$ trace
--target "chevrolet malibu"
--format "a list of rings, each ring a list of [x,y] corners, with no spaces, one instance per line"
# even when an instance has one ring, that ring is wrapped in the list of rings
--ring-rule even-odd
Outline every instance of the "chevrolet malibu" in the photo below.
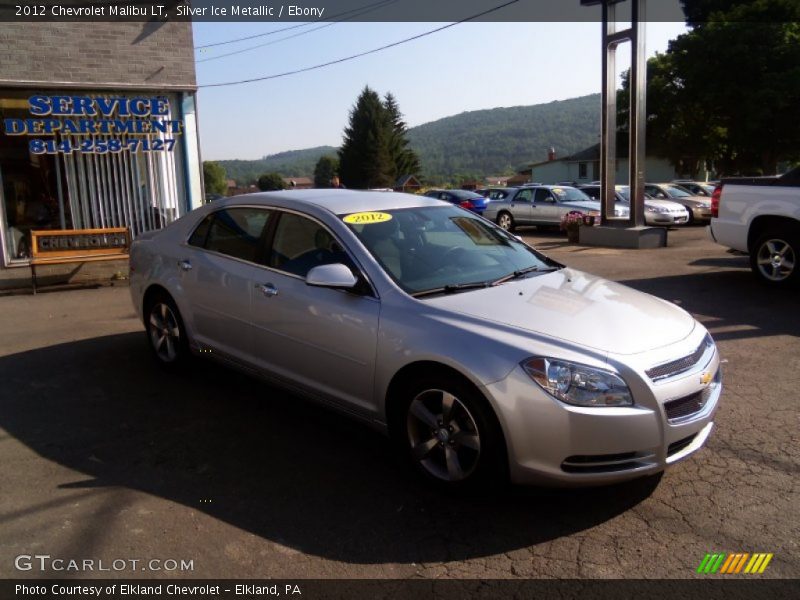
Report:
[[[431,481],[450,488],[485,486],[498,481],[568,485],[604,484],[656,473],[702,448],[711,431],[721,391],[720,360],[714,343],[703,326],[674,304],[556,263],[492,223],[460,207],[427,197],[334,189],[263,193],[224,199],[197,209],[162,230],[138,236],[131,249],[131,294],[155,359],[167,369],[180,366],[196,353],[239,368],[353,416],[388,434],[413,466]]]

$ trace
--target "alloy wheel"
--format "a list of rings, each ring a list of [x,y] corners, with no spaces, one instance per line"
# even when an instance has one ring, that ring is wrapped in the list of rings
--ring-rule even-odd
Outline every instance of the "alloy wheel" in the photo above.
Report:
[[[768,239],[761,244],[758,250],[756,261],[761,275],[766,279],[773,282],[779,282],[788,279],[792,274],[794,270],[796,258],[794,251],[791,245],[784,240],[778,239]]]
[[[170,306],[163,302],[158,302],[151,308],[149,320],[149,331],[151,344],[158,358],[165,363],[171,363],[176,361],[178,357],[179,345],[181,340],[180,329],[177,318]]]
[[[507,213],[502,213],[498,219],[498,224],[503,230],[510,231],[512,227],[512,217]]]
[[[430,475],[447,482],[455,482],[467,479],[477,467],[481,451],[481,441],[476,422],[466,405],[451,393],[438,389],[429,389],[418,394],[409,405],[407,417],[408,440],[412,456]]]

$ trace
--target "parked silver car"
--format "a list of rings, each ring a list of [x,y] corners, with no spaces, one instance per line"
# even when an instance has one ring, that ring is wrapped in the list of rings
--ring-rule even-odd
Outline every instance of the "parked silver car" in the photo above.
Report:
[[[711,198],[703,196],[695,196],[677,184],[669,183],[665,183],[655,184],[649,183],[645,185],[645,192],[654,199],[660,199],[667,200],[681,204],[689,211],[689,224],[700,222],[709,222],[712,216],[711,209]]]
[[[161,230],[140,235],[131,246],[131,299],[145,326],[150,348],[158,362],[168,368],[179,366],[194,353],[248,371],[347,413],[389,434],[411,463],[426,477],[447,487],[482,486],[501,480],[581,485],[613,482],[655,473],[699,450],[710,434],[721,391],[719,354],[707,330],[685,311],[669,302],[558,264],[490,222],[462,208],[421,196],[333,189],[262,193],[224,199],[198,209]]]
[[[645,194],[644,209],[645,224],[653,226],[670,226],[686,224],[689,218],[689,213],[685,207],[675,202],[661,199],[653,199]],[[616,185],[615,190],[616,200],[619,204],[630,208],[630,186]],[[578,188],[594,199],[599,201],[600,195],[600,185],[583,185]]]
[[[559,226],[563,216],[569,212],[574,211],[593,216],[600,217],[600,203],[574,187],[538,184],[534,186],[526,186],[518,188],[505,188],[511,191],[505,198],[492,199],[483,213],[484,217],[494,222],[507,231],[512,231],[518,226],[532,225],[543,226]],[[629,208],[621,205],[615,208],[615,216],[628,217]]]

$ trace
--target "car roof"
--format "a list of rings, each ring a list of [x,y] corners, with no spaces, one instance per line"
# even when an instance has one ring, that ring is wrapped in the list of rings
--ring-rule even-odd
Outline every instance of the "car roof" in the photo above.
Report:
[[[234,196],[215,204],[219,206],[242,203],[289,208],[301,208],[305,206],[316,206],[327,210],[335,214],[345,214],[360,212],[388,210],[404,208],[448,205],[450,204],[429,197],[398,192],[390,194],[378,191],[366,191],[342,189],[310,189],[308,190],[292,190],[254,193]]]

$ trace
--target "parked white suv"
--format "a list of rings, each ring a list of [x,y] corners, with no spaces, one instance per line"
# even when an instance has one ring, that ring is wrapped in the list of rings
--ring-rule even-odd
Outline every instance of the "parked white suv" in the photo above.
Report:
[[[800,287],[800,265],[796,264],[800,256],[800,167],[779,177],[737,178],[724,179],[712,196],[712,217],[709,229],[710,234],[716,243],[750,254],[751,269],[763,282],[774,287]]]

